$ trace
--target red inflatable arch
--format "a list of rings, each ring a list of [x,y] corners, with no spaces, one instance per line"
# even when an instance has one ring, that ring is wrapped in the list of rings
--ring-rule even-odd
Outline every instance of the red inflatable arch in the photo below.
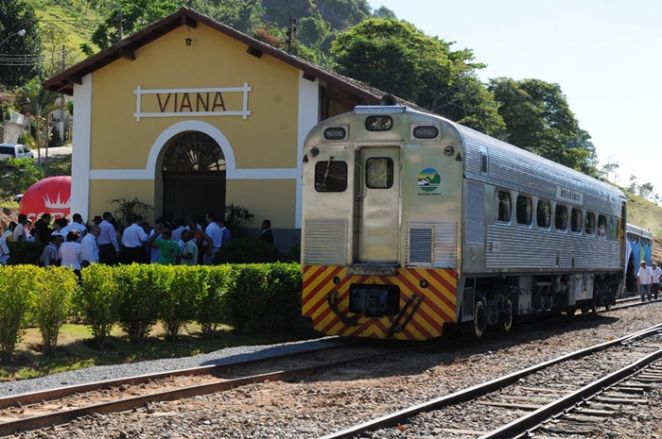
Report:
[[[47,212],[51,214],[54,218],[66,217],[70,217],[71,176],[57,176],[43,179],[30,186],[24,193],[19,205],[19,213],[27,215],[28,219],[34,221]]]

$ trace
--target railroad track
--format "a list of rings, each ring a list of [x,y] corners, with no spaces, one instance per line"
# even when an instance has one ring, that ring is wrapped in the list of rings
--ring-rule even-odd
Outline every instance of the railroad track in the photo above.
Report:
[[[620,412],[613,407],[625,404],[642,404],[645,400],[644,393],[653,386],[652,382],[642,384],[642,380],[662,380],[660,361],[662,357],[662,323],[650,328],[610,341],[555,358],[482,384],[412,406],[391,414],[370,420],[347,429],[326,435],[323,439],[358,437],[400,437],[407,436],[422,437],[431,435],[452,438],[475,438],[486,439],[522,437],[530,430],[537,429],[548,437],[562,437],[564,427],[569,434],[587,435],[587,418],[599,419]],[[583,426],[568,426],[583,422]],[[574,415],[568,410],[576,410]]]
[[[348,346],[327,346],[316,350],[246,361],[230,365],[208,366],[83,384],[0,398],[0,437],[23,431],[33,430],[66,423],[81,416],[117,412],[145,406],[157,401],[168,401],[223,391],[254,383],[283,380],[307,375],[349,363],[391,355],[402,352],[402,347],[395,348],[391,346],[371,347],[363,343],[353,343]]]

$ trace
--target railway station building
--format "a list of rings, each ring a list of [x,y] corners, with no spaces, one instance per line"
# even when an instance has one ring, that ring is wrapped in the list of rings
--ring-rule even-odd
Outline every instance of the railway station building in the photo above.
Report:
[[[279,247],[285,252],[300,239],[302,149],[306,133],[322,119],[353,109],[354,105],[379,103],[383,93],[357,81],[332,73],[185,7],[177,12],[64,71],[45,82],[46,89],[73,95],[74,113],[71,211],[81,213],[86,220],[113,208],[112,199],[137,199],[154,207],[155,217],[168,212],[176,216],[201,215],[208,211],[223,212],[225,205],[233,204],[247,208],[255,216],[251,227],[258,228],[263,217],[271,219]]]

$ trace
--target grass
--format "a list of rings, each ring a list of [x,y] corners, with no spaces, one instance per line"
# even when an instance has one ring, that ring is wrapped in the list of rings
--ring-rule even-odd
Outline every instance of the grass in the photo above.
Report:
[[[44,177],[57,176],[71,176],[71,171],[72,159],[71,155],[64,155],[62,156],[49,157],[48,164],[46,168],[43,161],[40,165],[44,171]]]
[[[191,322],[181,331],[177,341],[169,341],[164,338],[165,331],[159,324],[155,325],[148,340],[142,344],[134,344],[129,342],[119,327],[114,328],[103,349],[99,349],[91,343],[91,332],[88,326],[76,324],[66,324],[61,327],[57,350],[56,354],[46,355],[41,352],[41,335],[37,328],[28,328],[10,364],[0,364],[0,382],[32,378],[99,365],[131,363],[146,360],[183,357],[210,352],[227,347],[275,343],[309,338],[314,335],[308,330],[303,330],[264,336],[246,336],[235,333],[230,327],[221,327],[214,338],[208,339],[200,336],[200,326]]]

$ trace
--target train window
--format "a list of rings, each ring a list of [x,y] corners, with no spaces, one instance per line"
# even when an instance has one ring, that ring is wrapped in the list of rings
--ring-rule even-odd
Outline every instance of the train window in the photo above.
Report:
[[[612,240],[616,240],[617,239],[617,235],[616,218],[612,216],[609,217],[608,230],[608,239]]]
[[[517,199],[516,210],[517,221],[519,224],[530,225],[532,221],[532,201],[530,197],[521,195],[518,195]]]
[[[568,216],[567,207],[563,205],[556,205],[555,212],[555,228],[558,230],[563,230],[563,231],[567,230]]]
[[[390,158],[369,158],[366,163],[366,187],[373,189],[387,189],[393,187],[393,181],[394,171],[393,160]]]
[[[545,228],[549,228],[551,224],[551,202],[543,200],[538,200],[537,205],[537,209],[536,214],[538,227]]]
[[[580,209],[576,208],[572,208],[571,213],[571,230],[574,232],[581,232],[582,228],[582,212]]]
[[[599,215],[598,218],[598,225],[597,232],[598,236],[603,237],[607,235],[607,220],[605,215]]]
[[[504,222],[509,222],[511,217],[511,200],[510,193],[506,191],[497,191],[498,210],[497,215],[497,220]]]
[[[315,190],[318,192],[342,192],[346,190],[347,186],[347,163],[343,161],[338,161],[328,160],[326,161],[318,161],[315,165]]]
[[[587,212],[585,219],[585,233],[589,235],[593,235],[595,231],[595,214],[592,212]]]

